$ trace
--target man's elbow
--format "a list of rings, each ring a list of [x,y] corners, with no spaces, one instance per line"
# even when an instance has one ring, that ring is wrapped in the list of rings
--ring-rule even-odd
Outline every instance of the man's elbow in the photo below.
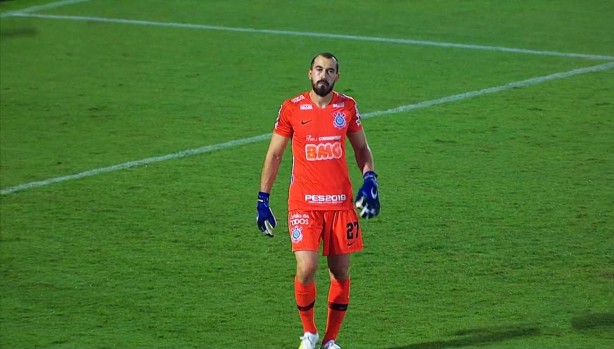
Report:
[[[268,157],[270,161],[280,163],[283,157],[283,153],[282,153],[273,152],[269,154]]]

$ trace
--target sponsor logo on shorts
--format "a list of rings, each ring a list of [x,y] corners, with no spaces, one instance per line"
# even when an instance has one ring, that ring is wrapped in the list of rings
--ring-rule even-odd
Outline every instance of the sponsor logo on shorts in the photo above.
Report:
[[[302,234],[303,227],[298,226],[294,226],[291,230],[291,239],[293,243],[297,243],[301,241],[302,241],[303,237],[303,232]]]
[[[305,194],[304,198],[306,202],[310,203],[321,204],[335,204],[345,202],[347,199],[347,195],[345,194],[319,195],[320,194]]]
[[[289,225],[293,226],[302,225],[309,225],[309,216],[308,214],[300,213],[294,213],[296,214],[292,214],[289,218]]]

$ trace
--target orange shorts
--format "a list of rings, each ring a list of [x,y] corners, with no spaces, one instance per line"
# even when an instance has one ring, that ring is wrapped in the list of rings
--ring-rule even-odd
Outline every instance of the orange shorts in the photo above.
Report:
[[[362,233],[359,226],[358,216],[354,210],[313,210],[309,211],[297,210],[295,211],[290,211],[288,215],[288,225],[292,246],[292,251],[318,251],[320,247],[320,243],[323,242],[323,256],[346,254],[361,251],[363,247]]]

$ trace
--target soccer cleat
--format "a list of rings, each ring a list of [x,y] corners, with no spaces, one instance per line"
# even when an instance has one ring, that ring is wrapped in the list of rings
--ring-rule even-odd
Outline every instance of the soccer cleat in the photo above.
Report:
[[[334,340],[330,340],[324,344],[319,348],[322,349],[341,349],[341,347],[340,346],[336,344]]]
[[[319,336],[317,333],[315,334],[306,331],[302,337],[300,337],[301,341],[301,343],[298,349],[315,349],[318,341],[319,340]]]

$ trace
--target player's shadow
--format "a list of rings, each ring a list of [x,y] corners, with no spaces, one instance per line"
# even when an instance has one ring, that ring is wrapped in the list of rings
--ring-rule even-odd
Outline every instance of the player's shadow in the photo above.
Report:
[[[5,29],[0,31],[0,39],[8,39],[22,37],[29,37],[36,36],[38,33],[36,29],[29,27],[25,27],[21,28],[17,28]]]
[[[534,326],[523,325],[523,326],[489,327],[472,329],[460,330],[451,334],[456,337],[447,340],[433,341],[410,344],[405,346],[391,347],[386,349],[433,349],[456,348],[479,345],[497,342],[502,342],[511,339],[523,337],[535,336],[540,334],[541,330]]]
[[[587,314],[575,317],[571,321],[572,327],[576,330],[589,330],[602,328],[606,327],[610,327],[614,328],[614,314],[610,313],[594,313],[592,314]]]

